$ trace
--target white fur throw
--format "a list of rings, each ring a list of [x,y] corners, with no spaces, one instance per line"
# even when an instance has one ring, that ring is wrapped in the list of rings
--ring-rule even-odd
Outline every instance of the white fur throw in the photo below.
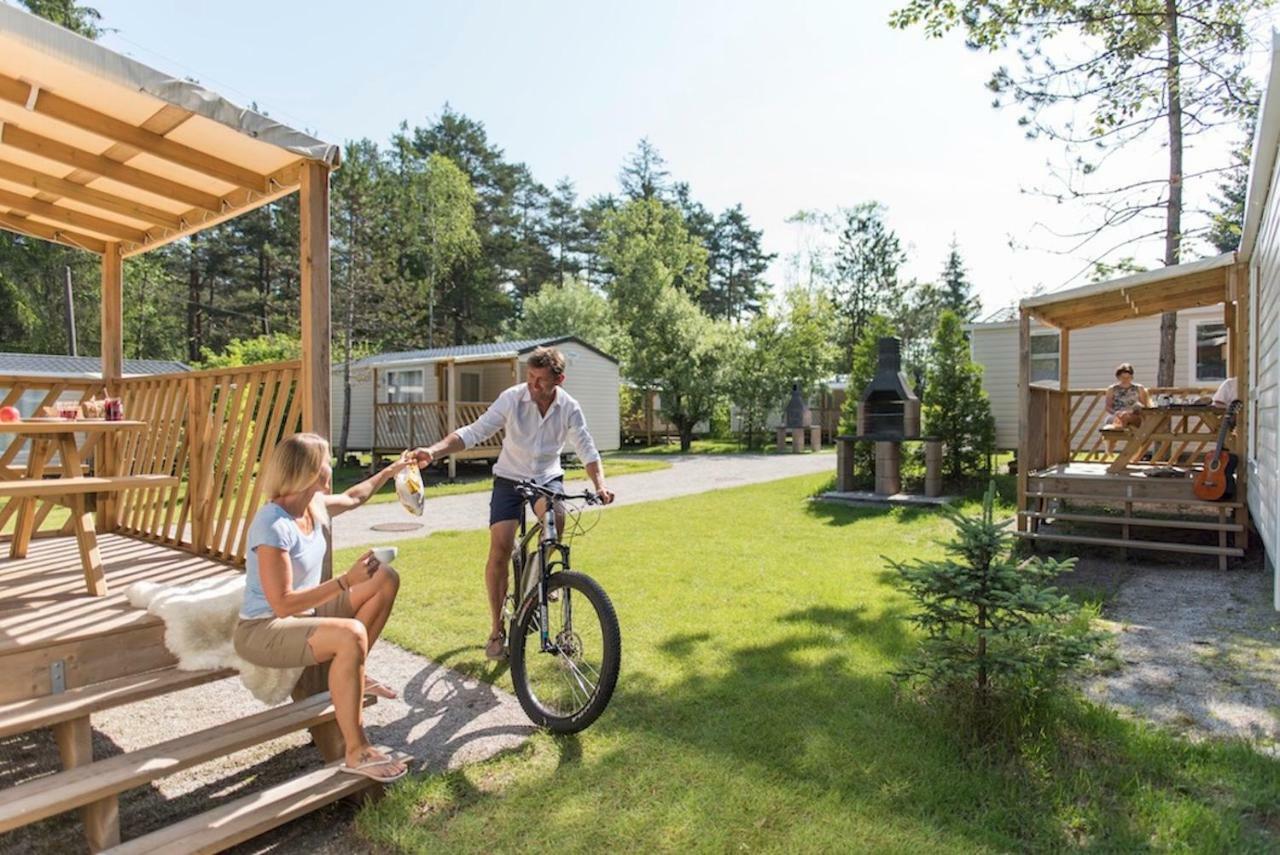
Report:
[[[242,683],[257,699],[268,705],[275,705],[287,699],[302,672],[302,668],[280,669],[257,666],[244,660],[235,653],[232,637],[244,597],[244,576],[200,580],[184,584],[165,584],[142,581],[129,586],[125,593],[131,604],[161,618],[165,624],[165,646],[178,660],[178,669],[190,671],[229,668],[239,671]]]

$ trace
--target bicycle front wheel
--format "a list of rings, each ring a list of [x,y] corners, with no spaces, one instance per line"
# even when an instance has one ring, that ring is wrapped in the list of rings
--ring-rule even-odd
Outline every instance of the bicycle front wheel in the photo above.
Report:
[[[510,640],[510,665],[515,691],[524,711],[534,723],[558,733],[576,733],[590,726],[605,709],[616,686],[620,664],[620,631],[613,605],[602,588],[591,578],[576,572],[552,573],[548,582],[548,593],[560,592],[557,600],[548,604],[548,651],[541,649],[542,621],[537,596],[528,597],[523,605]]]

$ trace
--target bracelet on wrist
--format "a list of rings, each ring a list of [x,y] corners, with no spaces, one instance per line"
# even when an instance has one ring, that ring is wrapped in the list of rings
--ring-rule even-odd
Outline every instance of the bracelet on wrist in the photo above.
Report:
[[[349,587],[343,584],[343,576],[333,577],[342,591],[348,591]]]

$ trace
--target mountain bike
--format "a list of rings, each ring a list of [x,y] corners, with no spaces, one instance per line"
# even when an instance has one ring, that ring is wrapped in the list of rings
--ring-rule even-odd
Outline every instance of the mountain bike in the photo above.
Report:
[[[515,488],[522,499],[519,527],[512,563],[513,577],[504,612],[508,621],[509,657],[513,685],[521,706],[534,723],[557,733],[577,733],[592,724],[605,709],[615,688],[620,666],[621,638],[616,612],[605,590],[589,576],[571,570],[569,541],[557,531],[555,511],[557,503],[579,500],[593,505],[600,501],[594,493],[562,494],[523,480]],[[529,527],[525,507],[536,508],[537,499],[545,499],[545,510],[541,519]],[[566,511],[566,529],[569,525],[569,513],[577,526],[576,508]]]

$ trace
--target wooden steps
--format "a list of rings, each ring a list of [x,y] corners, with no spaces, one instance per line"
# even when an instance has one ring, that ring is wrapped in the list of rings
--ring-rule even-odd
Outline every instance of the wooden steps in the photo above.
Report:
[[[1202,521],[1178,519],[1144,518],[1146,517],[1082,514],[1066,512],[1059,513],[1028,511],[1022,511],[1019,515],[1030,519],[1126,525],[1141,527],[1151,527],[1236,532],[1243,531],[1243,526],[1235,523],[1206,520]]]
[[[1061,488],[1029,490],[1026,495],[1028,499],[1064,498],[1082,502],[1099,503],[1142,504],[1150,505],[1195,507],[1209,509],[1225,507],[1234,509],[1244,507],[1242,502],[1231,500],[1208,502],[1193,498],[1167,498],[1083,493],[1076,490]]]
[[[157,855],[193,855],[197,853],[216,853],[288,822],[344,797],[380,786],[368,778],[339,771],[335,762],[272,787],[246,796],[106,850],[113,855],[141,855],[148,852]]]
[[[0,738],[87,716],[92,713],[210,682],[234,675],[234,670],[180,671],[174,667],[127,676],[36,698],[27,699],[0,705]]]
[[[179,481],[177,477],[159,474],[139,474],[128,476],[77,476],[52,479],[23,479],[0,482],[0,497],[48,498],[57,495],[114,492],[130,489],[148,489],[178,486]]]
[[[1014,532],[1018,537],[1033,541],[1052,541],[1155,551],[1161,551],[1211,555],[1222,557],[1243,557],[1244,550],[1236,547],[1207,545],[1128,539],[1117,537],[1103,537],[1037,532]],[[1131,524],[1138,524],[1135,520]]]
[[[6,789],[0,807],[0,833],[82,806],[91,804],[198,764],[293,732],[333,720],[334,712],[327,692],[297,702],[111,758],[86,764]],[[373,702],[373,698],[365,697],[366,705]]]

